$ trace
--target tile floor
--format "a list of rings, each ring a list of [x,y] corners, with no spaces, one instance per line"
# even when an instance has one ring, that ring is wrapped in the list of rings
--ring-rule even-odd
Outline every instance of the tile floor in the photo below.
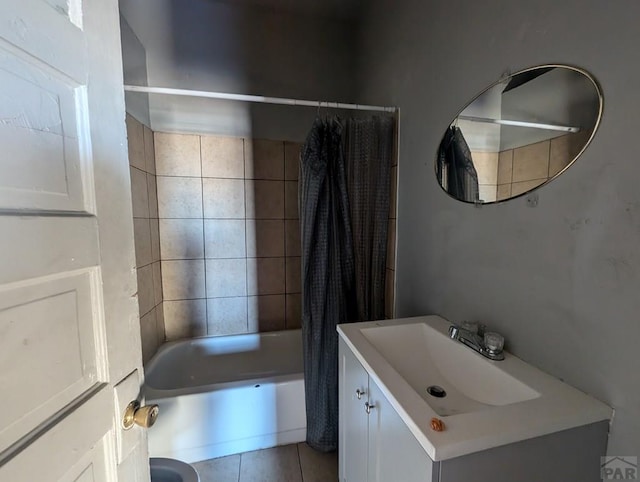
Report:
[[[250,452],[199,462],[192,464],[199,473],[201,482],[336,482],[338,478],[338,463],[337,452],[327,454],[318,452],[309,447],[306,443],[300,443]]]

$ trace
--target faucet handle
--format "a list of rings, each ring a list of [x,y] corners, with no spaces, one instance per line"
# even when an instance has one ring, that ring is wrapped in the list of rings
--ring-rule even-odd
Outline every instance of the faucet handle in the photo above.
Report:
[[[486,332],[484,335],[484,344],[486,349],[489,353],[496,354],[503,352],[504,342],[504,337],[498,333],[492,332]]]

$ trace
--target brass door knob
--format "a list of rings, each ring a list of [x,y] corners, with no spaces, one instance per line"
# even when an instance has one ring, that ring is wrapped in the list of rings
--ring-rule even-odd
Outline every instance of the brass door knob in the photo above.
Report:
[[[156,421],[159,411],[158,405],[141,406],[138,401],[132,401],[126,408],[124,413],[122,425],[125,430],[129,430],[135,424],[145,428],[151,427]]]

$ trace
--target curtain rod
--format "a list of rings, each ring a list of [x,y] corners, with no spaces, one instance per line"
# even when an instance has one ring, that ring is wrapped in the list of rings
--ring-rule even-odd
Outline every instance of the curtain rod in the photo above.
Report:
[[[527,127],[539,129],[567,132],[576,133],[580,131],[580,127],[565,126],[559,125],[538,123],[523,121],[487,118],[463,115],[459,115],[457,119],[477,122],[490,123],[504,125],[523,127]]]
[[[397,107],[390,107],[322,101],[314,101],[250,95],[180,89],[170,88],[124,85],[124,91],[156,94],[160,94],[208,98],[237,101],[260,103],[328,108],[389,112],[393,113],[397,111]]]

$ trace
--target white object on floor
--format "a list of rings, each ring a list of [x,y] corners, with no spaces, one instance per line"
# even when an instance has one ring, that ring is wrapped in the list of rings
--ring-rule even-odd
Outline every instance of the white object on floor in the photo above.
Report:
[[[199,476],[196,470],[188,463],[173,459],[165,458],[150,458],[151,482],[200,482]]]

